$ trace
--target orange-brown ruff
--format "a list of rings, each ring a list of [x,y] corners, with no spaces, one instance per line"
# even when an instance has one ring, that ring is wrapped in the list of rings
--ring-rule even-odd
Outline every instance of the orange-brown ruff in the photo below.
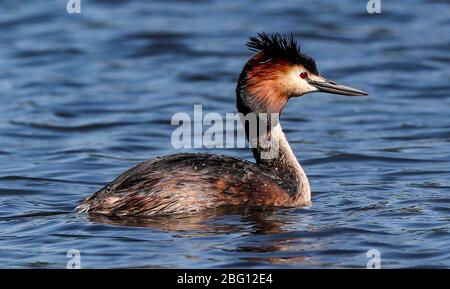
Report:
[[[161,214],[191,213],[227,205],[264,206],[299,206],[309,204],[311,199],[310,187],[306,175],[294,155],[286,139],[279,123],[270,123],[269,119],[263,119],[268,125],[267,132],[258,131],[257,137],[248,140],[258,144],[253,150],[256,163],[227,156],[206,154],[180,154],[158,157],[135,166],[122,174],[105,187],[85,199],[77,208],[77,212],[87,212],[115,216],[149,216]],[[277,34],[270,35],[263,33],[253,36],[247,44],[251,49],[257,52],[246,64],[240,76],[237,87],[237,110],[245,116],[250,113],[281,113],[289,98],[311,92],[320,91],[350,95],[364,95],[364,92],[329,81],[318,74],[314,60],[300,51],[292,36],[288,37]],[[269,149],[276,149],[279,153],[273,158],[262,157],[268,148],[260,146],[260,138],[275,141]],[[249,139],[249,127],[245,126],[246,134]]]

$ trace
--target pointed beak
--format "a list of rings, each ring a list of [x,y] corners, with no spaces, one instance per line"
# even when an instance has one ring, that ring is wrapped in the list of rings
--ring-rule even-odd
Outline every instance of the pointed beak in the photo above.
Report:
[[[318,89],[318,91],[323,92],[342,95],[355,96],[359,96],[368,95],[368,93],[358,89],[343,85],[337,83],[332,81],[325,78],[320,79],[322,80],[314,80],[310,79],[309,78],[308,83]]]

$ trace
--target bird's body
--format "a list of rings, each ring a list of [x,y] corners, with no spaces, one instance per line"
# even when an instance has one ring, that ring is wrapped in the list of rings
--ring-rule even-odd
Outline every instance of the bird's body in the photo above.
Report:
[[[93,211],[101,214],[118,216],[129,215],[149,216],[159,214],[194,213],[204,209],[212,209],[226,205],[267,206],[295,206],[306,204],[308,200],[303,198],[287,180],[263,167],[251,162],[227,156],[207,154],[176,154],[153,159],[140,164],[126,171],[110,184],[85,200],[79,208],[80,211]]]
[[[259,127],[254,130],[244,120],[244,126],[249,143],[254,143],[253,152],[256,163],[227,156],[204,154],[178,154],[159,157],[140,164],[126,171],[105,187],[85,199],[77,208],[77,212],[87,212],[113,216],[151,216],[163,214],[194,213],[204,209],[214,209],[225,205],[264,206],[281,206],[288,207],[306,205],[311,202],[311,191],[307,177],[292,151],[277,118],[274,122],[269,114],[279,115],[290,98],[311,92],[320,91],[348,95],[364,95],[364,92],[329,81],[318,74],[314,59],[300,52],[294,39],[277,35],[268,35],[263,33],[257,38],[252,38],[247,45],[258,53],[247,62],[239,78],[237,89],[237,109],[245,117],[251,114],[256,114],[256,118],[264,124],[264,130]]]
[[[277,156],[269,160],[260,159],[261,152],[257,149],[253,151],[259,163],[254,163],[228,156],[208,154],[176,154],[155,158],[137,165],[125,172],[108,185],[86,199],[78,208],[79,212],[94,212],[113,216],[133,215],[148,216],[160,214],[189,213],[194,213],[204,209],[212,209],[227,205],[266,206],[282,206],[289,207],[309,204],[311,195],[308,181],[306,175],[296,159],[285,138],[279,125],[271,129],[272,137],[278,138],[277,145]]]

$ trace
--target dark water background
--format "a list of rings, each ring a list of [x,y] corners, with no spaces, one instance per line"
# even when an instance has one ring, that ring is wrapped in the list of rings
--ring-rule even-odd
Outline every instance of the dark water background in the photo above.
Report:
[[[0,267],[22,267],[65,268],[67,249],[79,249],[83,268],[126,267],[264,268],[345,267],[365,268],[367,260],[366,251],[374,248],[381,252],[382,267],[450,267],[450,66],[449,1],[411,1],[399,3],[382,0],[382,14],[367,15],[364,1],[142,1],[82,0],[82,15],[70,15],[65,12],[65,1],[3,1],[0,16]],[[259,31],[292,32],[299,38],[305,50],[315,56],[321,73],[340,82],[370,91],[370,97],[354,98],[314,94],[292,101],[282,117],[282,122],[293,149],[309,176],[313,192],[313,205],[309,208],[256,211],[239,210],[204,214],[189,218],[147,220],[103,220],[71,212],[83,197],[98,189],[133,164],[155,156],[177,152],[170,144],[170,119],[174,112],[192,112],[194,104],[204,104],[204,110],[226,113],[235,111],[235,81],[250,53],[243,45],[249,36]],[[252,160],[251,154],[244,149],[214,151]]]

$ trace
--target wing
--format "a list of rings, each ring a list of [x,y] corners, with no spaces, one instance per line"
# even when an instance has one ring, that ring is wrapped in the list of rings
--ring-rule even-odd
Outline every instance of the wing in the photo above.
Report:
[[[196,212],[202,209],[216,207],[229,204],[236,205],[240,204],[255,205],[283,205],[292,201],[292,196],[286,188],[282,178],[251,162],[227,156],[206,154],[175,154],[156,158],[134,166],[122,174],[109,184],[83,201],[77,209],[80,212],[95,212],[110,215],[154,215],[158,214]]]

